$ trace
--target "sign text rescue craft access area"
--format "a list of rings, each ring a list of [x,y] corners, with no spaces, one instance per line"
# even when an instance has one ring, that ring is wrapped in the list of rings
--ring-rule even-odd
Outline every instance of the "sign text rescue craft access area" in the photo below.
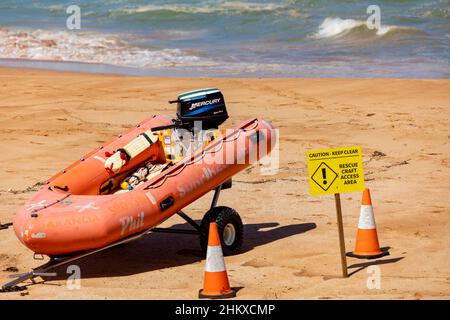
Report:
[[[307,152],[308,171],[310,184],[310,191],[312,195],[319,195],[362,191],[364,188],[364,175],[361,150],[360,146],[349,147],[323,150],[312,150]]]

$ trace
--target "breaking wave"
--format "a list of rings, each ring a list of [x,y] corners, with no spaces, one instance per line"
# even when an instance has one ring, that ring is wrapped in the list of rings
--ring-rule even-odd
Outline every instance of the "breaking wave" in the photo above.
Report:
[[[128,44],[114,35],[107,35],[98,33],[55,31],[49,30],[23,31],[4,29],[0,28],[0,58],[13,59],[64,61],[108,64],[131,67],[149,67],[154,68],[184,66],[212,66],[214,62],[187,50],[177,49],[154,49],[137,47]]]
[[[406,32],[411,33],[424,34],[420,30],[409,27],[390,25],[381,25],[379,29],[375,30],[372,30],[368,28],[366,21],[350,19],[342,19],[338,17],[327,17],[321,24],[313,37],[317,39],[330,38],[338,38],[358,34],[362,37],[365,37],[369,35],[374,35],[380,37],[397,32],[402,33]]]

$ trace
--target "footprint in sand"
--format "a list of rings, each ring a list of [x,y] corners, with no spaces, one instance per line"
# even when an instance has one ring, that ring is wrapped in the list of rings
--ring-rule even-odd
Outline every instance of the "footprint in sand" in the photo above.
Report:
[[[309,275],[305,269],[303,269],[300,271],[292,273],[295,275],[293,276],[302,277],[309,276]]]
[[[269,267],[274,265],[268,262],[265,259],[261,258],[256,258],[251,260],[250,260],[240,265],[244,266],[248,266],[256,268]]]
[[[10,272],[15,273],[19,272],[19,269],[16,267],[8,267],[2,271],[6,272]]]

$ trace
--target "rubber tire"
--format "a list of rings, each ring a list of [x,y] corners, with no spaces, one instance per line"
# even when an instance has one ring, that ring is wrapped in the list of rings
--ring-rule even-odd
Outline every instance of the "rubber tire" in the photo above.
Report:
[[[234,209],[227,207],[223,206],[219,206],[211,209],[205,214],[201,222],[200,229],[200,244],[202,249],[205,254],[207,250],[208,239],[209,233],[209,226],[211,222],[216,222],[222,247],[223,254],[226,256],[234,255],[240,253],[243,242],[243,224],[241,219],[238,213]],[[225,226],[230,223],[234,225],[236,233],[235,240],[231,245],[226,245],[223,240],[223,233]]]

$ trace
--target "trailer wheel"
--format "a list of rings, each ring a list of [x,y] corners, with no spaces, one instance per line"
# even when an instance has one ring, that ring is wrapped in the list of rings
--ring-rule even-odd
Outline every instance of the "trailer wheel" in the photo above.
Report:
[[[209,232],[209,226],[211,222],[216,222],[222,247],[223,253],[226,256],[238,254],[242,246],[243,240],[243,223],[238,213],[234,209],[223,206],[219,206],[211,209],[206,213],[202,220],[200,227],[200,243],[202,250],[206,253],[207,249]]]

